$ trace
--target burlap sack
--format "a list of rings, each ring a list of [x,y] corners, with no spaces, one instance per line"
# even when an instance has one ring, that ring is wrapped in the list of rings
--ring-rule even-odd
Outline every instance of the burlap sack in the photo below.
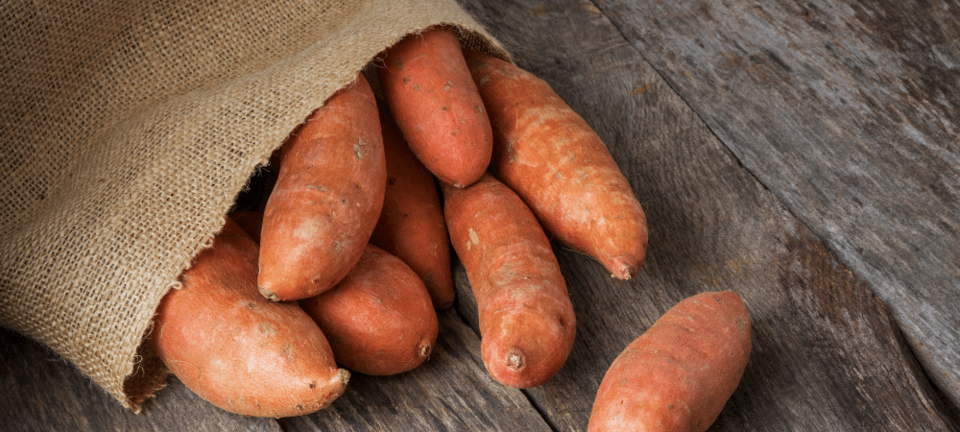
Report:
[[[0,222],[0,324],[47,344],[125,405],[135,410],[165,382],[163,366],[141,342],[160,299],[177,284],[177,277],[223,225],[224,216],[248,178],[297,125],[384,49],[408,34],[442,22],[459,26],[463,43],[505,56],[498,43],[451,0],[275,1],[152,0],[45,0],[0,2],[0,134],[2,138]]]

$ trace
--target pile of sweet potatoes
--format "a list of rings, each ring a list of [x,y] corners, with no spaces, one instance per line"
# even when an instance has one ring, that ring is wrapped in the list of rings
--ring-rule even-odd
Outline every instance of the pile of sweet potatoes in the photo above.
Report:
[[[169,293],[160,306],[149,342],[171,370],[194,392],[223,409],[244,415],[279,417],[301,415],[324,408],[345,391],[350,371],[373,375],[391,375],[411,370],[427,360],[438,335],[437,310],[454,304],[450,245],[464,266],[477,303],[484,363],[493,378],[506,385],[526,389],[546,382],[563,366],[575,341],[576,317],[549,237],[596,259],[614,278],[629,279],[641,268],[648,243],[645,215],[630,186],[599,136],[543,81],[507,62],[480,52],[462,50],[453,28],[435,27],[404,39],[376,59],[376,74],[359,74],[355,82],[336,93],[289,137],[272,164],[280,170],[262,212],[233,213],[220,234],[181,277],[182,287]],[[629,347],[612,365],[601,387],[590,422],[591,430],[631,430],[643,426],[668,430],[703,430],[713,421],[739,381],[749,353],[749,315],[736,293],[708,293],[683,301]],[[366,78],[376,81],[377,96]]]

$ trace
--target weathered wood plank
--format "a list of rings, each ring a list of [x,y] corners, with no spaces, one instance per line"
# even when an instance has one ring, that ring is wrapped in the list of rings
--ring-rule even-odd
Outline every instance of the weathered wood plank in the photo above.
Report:
[[[0,329],[0,416],[0,429],[7,431],[60,431],[65,432],[98,431],[195,431],[199,432],[244,431],[281,432],[280,426],[272,419],[252,418],[231,414],[209,404],[194,394],[174,377],[169,378],[169,386],[157,394],[156,399],[148,401],[140,414],[135,414],[121,405],[72,366],[40,344],[6,329]]]
[[[883,303],[838,260],[748,172],[606,18],[592,3],[584,1],[516,1],[474,0],[464,6],[511,49],[518,64],[548,81],[604,138],[647,211],[651,234],[648,260],[635,280],[624,282],[609,279],[600,266],[584,256],[556,247],[578,317],[578,338],[567,364],[550,382],[526,392],[557,430],[584,430],[595,392],[611,360],[665,311],[686,296],[702,291],[727,289],[741,293],[754,319],[753,354],[742,382],[712,430],[946,430],[956,427],[949,410],[924,376]],[[476,330],[477,316],[463,268],[457,268],[458,308]]]
[[[960,2],[953,0],[900,1],[896,0],[728,1],[651,1],[597,0],[597,4],[698,114],[737,158],[891,308],[909,343],[934,381],[950,396],[955,404],[960,404]]]
[[[350,381],[347,392],[330,407],[311,415],[280,420],[286,432],[329,431],[460,431],[473,430],[496,431],[550,431],[548,425],[520,391],[500,385],[489,377],[480,358],[478,338],[453,309],[440,313],[440,334],[435,349],[427,362],[410,372],[394,376],[378,377],[356,374]]]

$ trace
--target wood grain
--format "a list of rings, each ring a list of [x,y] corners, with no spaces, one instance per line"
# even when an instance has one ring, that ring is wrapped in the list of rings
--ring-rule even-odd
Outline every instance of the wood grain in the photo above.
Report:
[[[592,3],[577,1],[477,1],[465,2],[465,7],[510,48],[518,64],[549,82],[559,94],[593,126],[609,146],[647,212],[650,229],[649,258],[638,276],[628,283],[610,279],[595,261],[556,246],[577,314],[578,338],[568,363],[552,381],[526,392],[557,431],[584,430],[596,390],[612,358],[680,299],[705,290],[734,290],[743,297],[754,319],[753,354],[740,386],[711,430],[955,430],[952,406],[940,399],[912,355],[885,305],[749,172],[666,82],[646,63],[641,54]],[[460,311],[476,329],[477,318],[464,270],[456,269]]]
[[[286,432],[328,431],[462,431],[473,430],[496,431],[550,431],[548,425],[520,391],[500,385],[486,374],[480,355],[478,338],[453,309],[439,313],[440,333],[430,359],[414,370],[397,376],[378,377],[353,374],[347,392],[330,407],[311,415],[280,420]]]
[[[960,406],[960,190],[960,2],[953,0],[897,0],[731,1],[654,1],[596,0],[597,5],[736,156],[770,190],[890,307],[908,342],[935,382]]]
[[[168,381],[168,387],[158,393],[156,398],[147,402],[140,414],[134,414],[57,355],[40,344],[6,329],[0,329],[0,387],[0,429],[11,432],[18,431],[78,432],[121,431],[137,432],[188,431],[205,432],[238,431],[281,432],[280,428],[274,419],[252,418],[232,414],[215,407],[194,394],[173,376]]]

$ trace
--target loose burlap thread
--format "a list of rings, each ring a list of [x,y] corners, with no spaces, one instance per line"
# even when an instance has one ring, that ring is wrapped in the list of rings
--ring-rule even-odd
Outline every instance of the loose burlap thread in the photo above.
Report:
[[[165,383],[165,368],[143,342],[160,299],[177,285],[177,277],[223,226],[225,215],[249,177],[306,117],[338,89],[354,80],[358,72],[384,49],[407,35],[440,23],[458,26],[462,43],[507,58],[501,46],[452,0],[276,1],[153,0],[147,1],[58,0],[41,2],[14,1],[0,4],[0,98],[0,136],[2,140],[0,179],[4,192],[0,201],[0,324],[42,342],[73,364],[125,406],[136,410]]]

